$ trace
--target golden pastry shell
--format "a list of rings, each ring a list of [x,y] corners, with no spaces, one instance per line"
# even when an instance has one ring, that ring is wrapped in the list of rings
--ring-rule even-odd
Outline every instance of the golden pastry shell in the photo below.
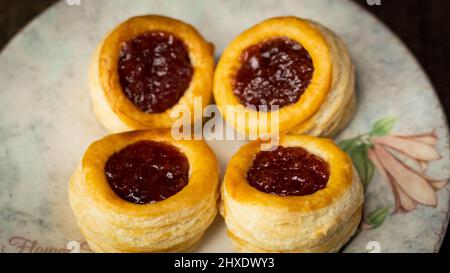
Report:
[[[339,149],[331,140],[303,135],[285,135],[280,138],[280,145],[287,147],[301,147],[309,152],[321,158],[329,164],[329,179],[325,188],[309,195],[301,196],[280,196],[262,192],[251,186],[246,179],[247,173],[253,163],[254,156],[260,151],[261,145],[261,141],[255,141],[241,147],[237,153],[233,156],[228,165],[225,175],[223,185],[223,189],[233,201],[243,204],[259,206],[286,209],[291,212],[306,212],[320,209],[328,206],[341,196],[352,187],[353,170],[351,160],[347,154]]]
[[[102,139],[91,144],[83,157],[81,163],[81,170],[86,186],[87,193],[93,201],[98,209],[114,220],[118,225],[129,226],[130,217],[137,217],[141,218],[150,217],[155,217],[171,213],[191,207],[195,207],[216,191],[218,187],[218,166],[216,158],[213,152],[206,143],[202,141],[190,140],[174,140],[170,135],[170,130],[148,130],[144,131],[135,131],[109,135]],[[115,194],[109,185],[105,177],[104,170],[105,163],[111,155],[127,146],[141,140],[149,140],[167,143],[176,147],[187,157],[189,164],[189,180],[187,185],[179,192],[165,200],[153,203],[145,204],[135,204],[124,200]],[[124,217],[117,217],[122,214]]]
[[[214,62],[213,56],[214,46],[206,41],[194,27],[178,20],[162,16],[152,15],[145,15],[131,18],[117,26],[102,42],[93,56],[90,73],[91,92],[94,103],[94,109],[100,120],[109,131],[115,132],[136,129],[170,128],[178,118],[178,108],[182,105],[187,106],[193,114],[194,97],[202,97],[202,107],[208,105],[211,99]],[[149,31],[162,31],[170,33],[183,41],[187,48],[194,73],[189,86],[176,105],[161,113],[145,113],[133,104],[124,94],[119,80],[118,69],[119,53],[124,42]]]
[[[244,50],[251,46],[275,37],[287,37],[301,44],[309,53],[313,62],[314,70],[313,76],[310,83],[300,98],[296,103],[282,107],[278,110],[279,114],[279,130],[284,131],[300,123],[308,118],[315,113],[325,99],[330,88],[332,73],[332,65],[330,53],[328,46],[320,31],[306,20],[295,17],[279,17],[266,20],[250,28],[242,33],[230,43],[223,53],[216,68],[214,76],[214,85],[213,90],[215,101],[225,119],[240,132],[259,134],[259,132],[273,132],[276,128],[269,128],[272,126],[264,121],[269,120],[272,112],[264,113],[268,116],[266,119],[258,118],[258,114],[264,114],[241,106],[239,99],[233,93],[235,76],[241,65],[241,55]],[[225,108],[230,105],[237,106],[237,111],[242,112],[249,111],[251,114],[243,115],[246,120],[231,120],[230,116],[228,120]]]

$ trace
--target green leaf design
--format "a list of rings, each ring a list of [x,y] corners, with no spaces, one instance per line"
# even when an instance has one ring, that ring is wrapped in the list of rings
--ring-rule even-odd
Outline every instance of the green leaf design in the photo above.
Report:
[[[374,174],[375,168],[374,164],[368,159],[368,151],[371,147],[371,136],[382,136],[387,134],[391,131],[395,124],[397,120],[395,117],[387,117],[378,120],[374,124],[370,133],[362,134],[357,136],[353,138],[343,140],[338,142],[338,146],[344,151],[349,154],[357,170],[364,188],[366,188],[372,179]]]
[[[398,120],[394,117],[386,117],[375,122],[370,133],[361,134],[353,138],[343,140],[338,142],[338,146],[350,156],[363,184],[364,188],[366,188],[372,179],[375,171],[375,167],[368,157],[368,152],[372,145],[372,137],[377,136],[383,136],[389,134]],[[390,206],[386,207],[381,207],[370,213],[365,218],[365,223],[372,229],[377,228],[383,224],[390,212],[391,208]]]
[[[348,152],[357,170],[364,188],[366,188],[370,182],[373,176],[375,168],[372,162],[368,158],[368,149],[370,148],[369,144],[361,143]]]
[[[371,227],[373,229],[378,227],[382,225],[386,219],[387,215],[389,214],[390,208],[391,207],[381,207],[383,208],[379,208],[372,212],[367,216],[366,221]]]
[[[366,186],[371,182],[375,171],[375,167],[373,163],[368,159],[368,164],[365,179]]]
[[[357,140],[354,138],[350,139],[343,140],[337,143],[337,144],[340,148],[342,150],[348,153],[349,153],[356,144]]]
[[[395,117],[386,117],[375,122],[370,133],[370,135],[375,136],[382,136],[386,135],[391,131],[395,124],[397,120]]]

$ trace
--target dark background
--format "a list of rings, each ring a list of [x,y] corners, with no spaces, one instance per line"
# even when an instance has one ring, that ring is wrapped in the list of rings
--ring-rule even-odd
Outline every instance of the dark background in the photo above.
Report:
[[[427,73],[438,94],[445,109],[446,115],[450,117],[450,71],[449,67],[450,63],[450,0],[380,0],[381,5],[370,5],[366,2],[376,2],[372,0],[352,0],[373,14],[386,24],[391,30],[399,36],[417,58]],[[32,19],[57,0],[0,0],[0,49],[4,47],[15,34]],[[440,252],[450,253],[450,236],[448,231]]]

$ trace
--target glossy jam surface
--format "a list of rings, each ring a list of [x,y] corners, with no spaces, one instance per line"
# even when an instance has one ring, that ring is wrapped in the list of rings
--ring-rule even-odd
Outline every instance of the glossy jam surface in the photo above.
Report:
[[[183,189],[188,183],[189,164],[187,159],[183,153],[173,146],[163,143],[145,140],[137,142],[126,147],[112,155],[107,161],[104,168],[105,175],[108,183],[115,193],[124,200],[137,204],[145,204],[152,203],[166,199]]]
[[[310,82],[314,71],[312,60],[308,52],[297,42],[287,38],[274,38],[248,48],[241,54],[241,66],[237,72],[234,87],[234,93],[243,105],[247,106],[253,106],[260,111],[265,109],[260,107],[265,105],[270,112],[270,106],[278,106],[279,108],[297,102],[306,89]]]
[[[193,68],[190,61],[188,51],[184,43],[173,35],[169,33],[159,32],[148,32],[135,38],[123,44],[119,58],[119,77],[121,86],[124,93],[129,100],[142,111],[148,113],[158,113],[163,112],[176,104],[189,86],[193,73]]]
[[[308,195],[326,187],[329,177],[329,167],[327,162],[299,147],[285,147],[279,146],[273,151],[262,151],[256,154],[253,164],[247,174],[247,179],[250,185],[263,192],[284,196],[299,196]]]

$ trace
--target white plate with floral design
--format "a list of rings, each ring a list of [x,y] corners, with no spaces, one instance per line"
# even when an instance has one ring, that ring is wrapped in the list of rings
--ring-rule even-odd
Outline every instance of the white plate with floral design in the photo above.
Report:
[[[348,45],[352,59],[356,66],[358,110],[351,124],[336,137],[340,145],[350,153],[366,186],[365,219],[358,234],[344,247],[343,252],[437,252],[445,234],[449,215],[449,192],[450,162],[446,119],[435,93],[426,76],[413,57],[393,34],[377,20],[350,1],[320,0],[274,0],[252,1],[199,0],[189,1],[70,0],[57,3],[36,19],[11,41],[0,55],[0,220],[0,252],[28,252],[89,251],[77,228],[67,200],[67,189],[69,177],[89,143],[106,134],[92,112],[88,89],[87,70],[92,52],[104,35],[117,24],[131,16],[152,13],[178,18],[193,24],[205,37],[216,45],[217,56],[238,33],[264,19],[275,16],[288,15],[310,18],[323,23],[340,35]],[[207,233],[198,250],[202,252],[232,252],[233,248],[226,235],[223,221],[219,216]],[[211,145],[217,154],[223,171],[232,155],[243,142],[212,141]]]

